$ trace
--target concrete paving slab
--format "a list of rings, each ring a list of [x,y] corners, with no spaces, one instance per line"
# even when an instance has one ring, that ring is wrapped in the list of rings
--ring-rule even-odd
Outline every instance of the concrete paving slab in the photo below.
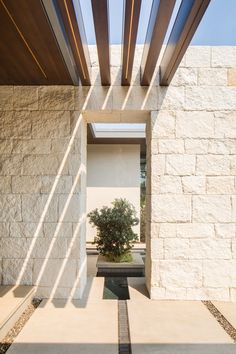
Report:
[[[12,328],[15,323],[24,311],[31,301],[34,294],[34,286],[0,286],[0,340],[2,340],[10,329]]]
[[[149,295],[145,284],[145,278],[143,277],[129,277],[128,279],[127,277],[129,292],[130,296],[130,300],[134,300],[135,301],[140,300],[149,299]]]
[[[222,353],[235,353],[236,346],[227,346],[234,341],[230,338],[208,311],[201,302],[187,301],[156,301],[145,300],[141,301],[128,301],[128,311],[132,349],[132,354],[169,353],[173,354],[178,353],[195,353],[199,354],[206,353],[217,353],[216,348],[211,347],[210,344],[222,344],[227,345]],[[208,346],[201,346],[204,342]]]
[[[76,301],[65,303],[61,300],[48,301],[44,300],[40,306],[34,313],[10,348],[8,354],[40,354],[44,353],[55,354],[83,354],[87,353],[92,354],[118,354],[118,324],[117,301],[100,301],[88,303],[86,307],[81,308],[80,301]]]
[[[236,330],[236,303],[228,302],[223,302],[215,301],[211,303],[215,304],[214,305],[223,315],[231,324]]]

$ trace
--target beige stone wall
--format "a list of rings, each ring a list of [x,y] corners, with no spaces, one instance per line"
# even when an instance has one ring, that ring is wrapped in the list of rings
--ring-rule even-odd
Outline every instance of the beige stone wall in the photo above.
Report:
[[[236,200],[235,187],[236,165],[236,84],[235,79],[236,57],[236,47],[190,47],[180,66],[170,87],[158,87],[159,77],[157,72],[150,87],[139,87],[139,64],[141,59],[142,47],[137,47],[132,86],[120,87],[120,46],[114,46],[111,53],[112,65],[112,86],[101,87],[96,52],[91,46],[92,62],[92,87],[0,87],[0,264],[1,284],[38,284],[38,293],[46,297],[51,295],[59,297],[80,296],[86,279],[85,231],[86,155],[86,122],[148,122],[148,214],[146,278],[151,297],[157,299],[207,299],[236,300]]]
[[[212,299],[236,301],[236,185],[236,82],[235,78],[236,48],[220,47],[190,47],[169,89],[176,90],[177,102],[182,102],[178,107],[166,106],[164,97],[162,109],[152,112],[148,128],[148,173],[149,177],[148,190],[148,251],[151,255],[151,259],[147,260],[147,283],[152,299]]]
[[[86,281],[85,223],[86,217],[86,124],[79,111],[74,111],[74,87],[0,87],[0,211],[0,278],[1,284],[32,284],[38,286],[37,295],[44,297],[80,297]]]

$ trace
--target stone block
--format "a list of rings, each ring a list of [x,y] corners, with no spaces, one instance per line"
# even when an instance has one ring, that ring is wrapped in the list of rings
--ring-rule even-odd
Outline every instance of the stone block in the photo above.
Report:
[[[187,295],[187,290],[186,288],[168,287],[166,288],[165,299],[168,300],[185,300]]]
[[[3,238],[1,241],[0,258],[5,259],[25,259],[28,254],[32,239],[26,238],[13,238],[9,237],[11,238]],[[18,271],[20,272],[19,268]]]
[[[80,220],[81,214],[81,199],[84,197],[80,194],[77,194],[73,195],[59,195],[59,212],[60,218],[63,218],[63,222],[77,222]]]
[[[28,260],[26,264],[23,259],[3,259],[3,285],[15,285],[18,279],[19,281],[20,286],[21,285],[32,285],[32,280],[33,264],[32,260]],[[20,272],[23,268],[24,270],[22,274],[22,275],[19,280]]]
[[[3,154],[11,154],[12,152],[12,140],[6,139],[2,139],[4,140],[0,140],[0,155]]]
[[[236,86],[236,68],[229,68],[228,71],[228,85],[231,86]]]
[[[236,224],[234,223],[225,223],[223,224],[215,224],[215,229],[216,237],[223,238],[230,238],[228,239],[235,238],[236,236]]]
[[[42,227],[43,229],[43,224],[36,223],[30,222],[11,222],[10,225],[10,237],[13,238],[28,238],[41,237],[43,236],[43,232]]]
[[[236,110],[236,87],[230,86],[213,86],[203,87],[197,86],[199,87],[190,86],[192,87],[186,87],[185,104],[185,109],[190,110],[209,110],[213,111],[220,110]]]
[[[232,67],[236,66],[236,47],[232,46],[224,46],[223,51],[222,48],[223,47],[213,46],[212,49],[211,63],[212,67],[219,67],[217,68],[224,67]]]
[[[185,96],[184,86],[170,86],[168,87],[158,86],[157,89],[158,100],[157,109],[172,110],[179,110],[183,109],[184,106]]]
[[[27,111],[8,111],[0,111],[0,137],[1,139],[8,138],[17,138],[21,137],[30,138],[31,136],[31,112]]]
[[[199,68],[206,67],[210,67],[211,65],[211,47],[207,46],[189,46],[186,52],[186,59],[185,63],[187,67],[201,67]]]
[[[5,154],[7,155],[0,155],[0,175],[9,176],[19,175],[21,174],[22,166],[22,156],[20,155],[9,155]]]
[[[184,176],[186,177],[182,177],[182,179],[183,193],[188,194],[205,194],[206,190],[206,184],[205,177],[199,176]]]
[[[215,177],[207,177],[207,184],[206,182],[207,190],[207,194],[235,194],[236,192],[236,190],[234,178],[233,176],[229,177],[231,176],[220,177],[219,176]]]
[[[113,91],[111,86],[107,87],[103,86],[101,87],[97,86],[99,87],[93,87],[91,91],[89,93],[85,103],[83,107],[84,110],[98,110],[111,111],[113,107]]]
[[[159,237],[162,238],[169,238],[176,237],[176,223],[161,223],[159,227]]]
[[[8,110],[12,110],[13,108],[13,86],[0,86],[0,110],[6,111]]]
[[[12,179],[12,192],[15,193],[21,194],[40,193],[41,187],[41,177],[37,176],[13,176]]]
[[[226,86],[227,84],[227,69],[225,68],[199,68],[198,75],[198,84],[204,86],[218,86],[218,85],[222,86]]]
[[[221,195],[223,196],[206,195],[208,196],[193,196],[193,221],[196,222],[231,222],[231,201],[229,196]]]
[[[51,151],[51,141],[48,139],[19,139],[14,139],[13,142],[12,153],[15,154],[49,154]]]
[[[151,173],[148,171],[151,178],[151,180],[154,176],[163,175],[165,171],[165,155],[152,155],[151,160],[151,164],[150,169],[151,167]],[[153,180],[152,182],[154,183]]]
[[[236,140],[234,139],[226,139],[222,140],[218,139],[211,139],[210,141],[209,139],[208,153],[213,154],[236,154]]]
[[[72,227],[72,223],[67,222],[49,223],[45,222],[43,225],[43,233],[45,237],[49,238],[56,237],[58,238],[63,237],[71,239],[73,235]]]
[[[184,140],[180,139],[160,139],[159,142],[159,153],[164,153],[169,154],[173,153],[176,154],[181,153],[179,154],[184,153]]]
[[[232,259],[231,244],[231,240],[225,239],[191,239],[190,242],[189,247],[190,245],[189,252],[189,259],[196,259],[194,260],[201,259],[205,260],[207,259],[211,259],[215,260],[220,259]]]
[[[11,177],[9,176],[0,176],[0,194],[7,194],[11,193]]]
[[[1,195],[0,196],[0,211],[1,209],[0,218],[0,222],[4,222],[21,221],[22,216],[21,215],[21,200],[20,196],[17,195],[3,194]]]
[[[56,175],[60,172],[59,171],[60,164],[63,158],[63,156],[61,156],[61,161],[59,155],[26,155],[23,160],[23,164],[22,168],[24,176],[25,175],[32,175],[30,176],[39,175]],[[67,168],[65,165],[65,170],[60,174],[66,174],[67,172]]]
[[[168,260],[180,260],[189,259],[190,247],[190,242],[188,239],[170,238],[165,238],[164,243],[164,258]]]
[[[209,155],[203,155],[197,156],[196,170],[196,174],[199,175],[208,175],[212,176],[223,175],[230,175],[230,158],[226,155],[213,155],[207,154]]]
[[[198,73],[196,68],[183,68],[179,67],[176,72],[171,83],[172,86],[192,86],[197,85],[198,77]]]
[[[232,111],[228,112],[215,112],[215,133],[217,137],[228,138],[236,138],[236,113],[235,111]]]
[[[225,301],[229,301],[229,289],[227,288],[215,288],[204,287],[200,288],[188,288],[187,291],[187,300],[206,300]]]
[[[9,237],[10,233],[10,223],[2,222],[0,224],[0,239],[4,237]]]
[[[26,222],[39,222],[42,217],[44,221],[51,222],[56,222],[58,219],[58,211],[57,207],[58,203],[58,198],[55,194],[50,201],[48,195],[32,194],[23,194],[22,197],[22,213],[23,221]]]
[[[56,187],[53,189],[53,193],[58,194],[64,194],[72,192],[72,176],[66,175],[68,176],[60,176],[56,178],[55,176],[42,176],[41,179],[41,183],[40,192],[43,193],[49,193],[51,192],[53,187]]]
[[[199,261],[179,260],[161,260],[160,263],[160,271],[161,285],[165,287],[179,288],[184,287],[189,288],[193,287],[198,288],[202,286],[202,266]]]
[[[67,240],[66,238],[58,237],[53,238],[51,237],[49,238],[45,237],[37,238],[32,252],[30,256],[35,259],[39,258],[43,259],[47,258],[52,259],[61,259],[65,258],[67,251]]]
[[[182,112],[177,112],[176,119],[176,136],[182,138],[209,138],[214,137],[214,117],[213,113],[209,112],[186,112],[180,111]]]
[[[208,152],[208,146],[209,140],[205,139],[185,139],[185,153],[188,154],[207,154]]]
[[[159,193],[162,194],[182,194],[183,192],[181,182],[181,178],[177,176],[166,176],[166,175],[160,177],[159,186]],[[154,194],[155,192],[156,188],[153,192]],[[158,186],[154,186],[157,188],[158,188]],[[153,188],[154,190],[154,187]]]
[[[234,176],[236,176],[236,155],[232,155],[230,158],[230,174]]]
[[[37,110],[38,108],[38,87],[34,86],[14,86],[14,90],[13,103],[14,110]]]
[[[72,86],[40,86],[38,90],[39,109],[42,110],[51,110],[55,111],[64,110],[74,110],[74,87]]]
[[[50,287],[50,291],[52,291],[54,286],[57,282],[57,288],[64,287],[68,287],[72,288],[74,286],[76,279],[76,260],[64,259],[44,259],[40,260],[35,260],[33,270],[33,284],[39,284],[39,286],[43,286]]]
[[[151,112],[151,119],[152,125],[151,130],[153,139],[154,138],[174,138],[175,136],[175,112],[173,111],[167,111],[161,110],[163,111],[155,112]]]
[[[41,111],[37,112],[31,112],[32,118],[32,138],[61,138],[70,136],[70,111],[60,111],[56,112],[50,111]]]
[[[179,223],[181,224],[176,224],[176,237],[181,238],[190,238],[188,239],[197,238],[197,239],[204,238],[211,238],[215,236],[214,228],[214,224],[204,223]]]
[[[190,221],[191,217],[191,196],[175,195],[169,195],[167,194],[165,195],[152,196],[152,222],[186,222]]]
[[[164,257],[164,250],[163,239],[157,238],[152,238],[151,241],[151,257],[152,261],[156,259],[163,259]]]
[[[167,155],[166,158],[166,173],[170,175],[177,175],[182,176],[187,175],[191,175],[195,173],[195,156],[193,155],[189,155],[173,154],[171,155]]]
[[[222,287],[236,287],[236,271],[235,273],[236,265],[236,260],[204,260],[203,263],[203,285],[207,287],[211,287],[215,288]]]

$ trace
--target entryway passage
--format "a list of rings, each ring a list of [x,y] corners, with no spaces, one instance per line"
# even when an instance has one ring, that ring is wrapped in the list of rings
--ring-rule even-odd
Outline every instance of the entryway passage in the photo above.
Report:
[[[235,354],[236,346],[232,338],[222,327],[202,301],[153,301],[148,298],[143,278],[127,278],[130,300],[122,301],[118,307],[118,300],[103,300],[104,278],[100,277],[90,277],[83,300],[66,302],[62,300],[48,301],[44,300],[36,310],[6,354],[89,354],[118,354],[122,348],[128,350],[134,354],[220,354],[224,353]],[[232,327],[236,325],[236,303],[227,304],[216,302],[215,305],[231,323]],[[118,312],[127,306],[128,320],[124,318],[123,325],[118,318]],[[122,336],[122,328],[119,323],[123,326],[128,326],[129,337]],[[131,347],[126,341],[131,341]],[[120,343],[126,345],[121,347]]]

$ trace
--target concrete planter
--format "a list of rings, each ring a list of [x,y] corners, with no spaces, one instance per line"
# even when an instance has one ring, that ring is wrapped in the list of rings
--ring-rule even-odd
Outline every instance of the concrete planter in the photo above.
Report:
[[[99,255],[97,262],[97,275],[100,276],[136,276],[136,277],[140,276],[144,276],[144,263],[142,258],[140,254],[135,252],[132,253],[133,258],[133,262],[125,262],[119,263],[107,261],[105,257],[101,255]]]

